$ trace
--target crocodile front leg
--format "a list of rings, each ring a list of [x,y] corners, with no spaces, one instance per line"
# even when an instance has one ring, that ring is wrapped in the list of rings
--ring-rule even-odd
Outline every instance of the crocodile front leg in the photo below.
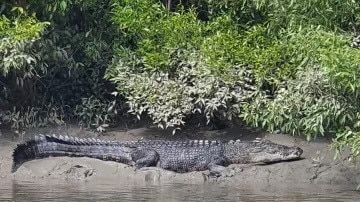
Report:
[[[142,149],[137,149],[131,152],[131,157],[132,159],[135,163],[136,169],[141,169],[139,168],[147,167],[156,166],[159,161],[159,155],[155,150],[151,149],[141,148]]]
[[[209,176],[220,177],[226,168],[224,167],[229,165],[229,162],[226,158],[222,156],[215,156],[213,157],[212,157],[211,161],[208,165],[209,172],[210,170]]]

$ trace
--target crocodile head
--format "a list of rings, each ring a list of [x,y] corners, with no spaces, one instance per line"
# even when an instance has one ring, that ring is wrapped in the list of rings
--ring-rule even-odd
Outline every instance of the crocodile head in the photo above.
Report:
[[[276,162],[293,160],[300,159],[303,152],[302,148],[296,147],[291,147],[274,143],[268,140],[260,140],[256,140],[251,142],[242,142],[234,143],[228,151],[232,151],[228,153],[230,154],[227,158],[234,163],[272,163]]]
[[[253,149],[250,149],[248,155],[249,153],[249,158],[250,162],[257,163],[257,162],[268,163],[283,161],[291,160],[300,159],[303,152],[302,148],[296,147],[291,147],[274,143],[268,140],[262,140],[260,141],[254,141],[254,145]]]

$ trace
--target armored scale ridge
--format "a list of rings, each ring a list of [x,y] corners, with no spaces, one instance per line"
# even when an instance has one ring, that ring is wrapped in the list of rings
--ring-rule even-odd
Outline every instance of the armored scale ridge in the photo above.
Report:
[[[300,147],[291,147],[274,143],[268,140],[261,139],[257,139],[253,141],[241,141],[239,140],[226,142],[203,140],[174,141],[160,140],[147,140],[116,142],[114,141],[105,141],[91,138],[81,139],[75,137],[63,136],[52,136],[39,134],[34,137],[34,138],[18,145],[14,150],[12,172],[15,172],[23,163],[34,159],[38,159],[53,156],[88,157],[103,160],[114,161],[134,166],[138,169],[145,167],[152,167],[154,166],[181,173],[195,171],[200,171],[209,169],[211,174],[221,175],[221,171],[230,164],[263,163],[269,163],[300,159],[303,151]]]

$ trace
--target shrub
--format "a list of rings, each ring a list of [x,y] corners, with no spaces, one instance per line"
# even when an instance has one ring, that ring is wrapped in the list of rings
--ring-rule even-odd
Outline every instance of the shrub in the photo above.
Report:
[[[18,14],[9,18],[3,15],[0,18],[0,69],[1,75],[6,76],[11,70],[16,72],[24,77],[31,77],[35,74],[36,76],[36,69],[35,65],[37,62],[37,56],[32,49],[34,42],[39,39],[44,30],[48,23],[44,22],[40,22],[35,18],[33,16],[29,16],[24,12],[22,8],[16,8],[13,9],[13,13],[17,12]]]
[[[265,85],[272,85],[274,79],[283,80],[290,75],[285,59],[281,54],[286,51],[279,42],[268,34],[264,26],[257,26],[250,29],[239,29],[234,21],[226,15],[219,16],[208,22],[203,22],[197,19],[194,11],[185,12],[181,9],[178,13],[165,14],[159,11],[160,7],[145,3],[145,1],[133,1],[123,5],[117,4],[114,13],[118,12],[113,20],[133,44],[127,47],[121,46],[117,49],[118,59],[108,69],[106,77],[117,84],[119,92],[126,96],[130,105],[131,112],[139,116],[144,112],[150,115],[159,126],[164,128],[171,127],[177,127],[184,124],[185,118],[198,111],[206,117],[208,121],[212,118],[214,113],[226,113],[222,115],[228,120],[239,112],[240,104],[251,97],[255,88],[269,88]],[[147,18],[146,23],[140,26],[129,19],[119,17],[124,15],[124,9],[134,19],[143,19],[144,6],[150,6],[149,10],[156,8],[156,12],[151,12],[151,16]],[[134,30],[138,30],[136,37],[132,34]],[[224,98],[216,97],[220,94],[224,94]],[[199,100],[206,100],[207,104],[203,101],[199,106]],[[138,8],[133,5],[143,3]],[[280,68],[276,67],[281,64]]]
[[[0,22],[0,56],[1,60],[0,65],[0,70],[3,75],[0,94],[1,107],[6,115],[15,106],[22,113],[28,107],[41,111],[46,110],[45,103],[49,103],[58,108],[63,108],[68,119],[73,116],[77,105],[81,105],[81,98],[94,96],[103,103],[108,103],[113,97],[109,94],[114,90],[113,85],[103,79],[104,72],[112,56],[111,44],[113,40],[110,23],[110,1],[100,1],[96,0],[86,1],[75,1],[55,0],[50,2],[46,1],[37,1],[30,0],[23,3],[11,11],[13,6],[17,6],[15,1],[8,1],[2,4],[1,12],[6,13]]]
[[[239,111],[239,103],[246,100],[250,96],[252,91],[245,88],[245,86],[251,78],[251,72],[247,68],[240,66],[232,69],[232,78],[228,81],[216,76],[204,63],[202,58],[197,52],[191,53],[179,50],[182,56],[188,59],[180,62],[175,71],[170,73],[165,71],[149,72],[134,72],[128,67],[127,62],[120,59],[116,64],[113,70],[111,80],[119,86],[119,91],[126,95],[131,112],[139,117],[145,112],[152,117],[153,121],[161,128],[177,128],[185,123],[184,118],[192,114],[201,114],[205,116],[209,122],[214,115],[214,113],[221,112],[220,115],[226,119],[231,120]]]
[[[11,128],[15,130],[19,133],[22,133],[24,129],[31,128],[42,127],[47,125],[52,124],[60,125],[64,123],[64,115],[63,110],[55,107],[49,104],[45,110],[41,108],[36,108],[32,107],[32,108],[29,107],[25,109],[17,109],[14,107],[10,112],[10,110],[0,114],[0,125],[10,125]]]
[[[75,110],[75,114],[80,120],[80,124],[86,127],[90,128],[94,128],[99,132],[103,132],[108,126],[109,128],[109,124],[113,124],[112,120],[115,120],[116,110],[114,106],[115,106],[115,101],[110,103],[105,103],[101,100],[100,100],[93,96],[92,96],[88,98],[82,98],[82,103],[79,105],[77,105]]]

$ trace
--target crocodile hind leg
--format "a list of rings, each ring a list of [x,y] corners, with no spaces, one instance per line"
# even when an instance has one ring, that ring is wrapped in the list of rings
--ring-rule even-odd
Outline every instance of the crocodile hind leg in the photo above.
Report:
[[[131,157],[132,159],[135,163],[136,169],[141,169],[139,168],[147,167],[156,166],[159,161],[159,155],[155,150],[151,149],[147,149],[143,148],[145,149],[137,149],[131,153]]]

